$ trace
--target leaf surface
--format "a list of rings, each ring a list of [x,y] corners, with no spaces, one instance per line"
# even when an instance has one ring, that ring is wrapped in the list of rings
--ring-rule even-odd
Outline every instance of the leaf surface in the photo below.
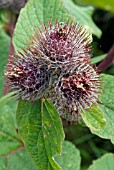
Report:
[[[108,153],[104,155],[100,158],[94,161],[93,160],[93,164],[87,169],[90,170],[114,170],[114,154],[110,153]]]
[[[6,168],[7,161],[6,158],[0,158],[0,166],[1,170],[6,170],[7,166]]]
[[[92,19],[92,15],[94,11],[94,8],[92,6],[84,7],[79,6],[75,4],[70,0],[64,0],[64,2],[65,6],[72,15],[73,16],[74,16],[76,22],[78,22],[83,25],[90,28],[91,30],[92,28],[92,33],[98,37],[99,39],[100,37],[102,32],[101,31],[95,24],[93,20]]]
[[[106,126],[104,126],[101,130],[97,132],[93,130],[91,131],[95,134],[101,137],[106,139],[110,139],[113,144],[114,142],[114,76],[103,74],[101,76],[102,82],[103,82],[101,87],[102,91],[102,95],[99,96],[100,100],[100,107],[104,113],[106,121]]]
[[[61,169],[53,157],[57,154],[61,154],[62,148],[62,143],[64,139],[64,134],[62,126],[61,120],[57,112],[53,106],[48,100],[42,101],[39,100],[34,103],[31,102],[21,101],[19,103],[17,111],[17,122],[20,134],[22,139],[25,144],[26,148],[30,154],[37,166],[39,170],[51,170],[55,169],[59,170]]]
[[[65,141],[63,142],[62,151],[62,155],[58,157],[57,155],[55,158],[56,160],[62,168],[62,170],[70,170],[68,169],[75,170],[80,170],[80,165],[81,159],[79,150],[75,147],[76,146],[71,143],[72,142],[66,141]]]
[[[0,158],[0,170],[38,170],[36,167],[28,154],[24,148],[23,150],[22,150],[18,152],[13,154],[6,158],[4,157],[5,158]]]
[[[4,70],[8,59],[9,51],[10,38],[9,37],[3,30],[4,29],[0,28],[0,87],[1,85],[0,90],[0,96],[4,95],[3,94],[4,84]]]
[[[81,116],[85,123],[90,129],[91,130],[98,131],[103,128],[103,126],[107,125],[106,124],[106,121],[104,115],[102,111],[99,107],[97,103],[94,103],[91,108],[89,108],[86,110],[82,109],[82,111]]]
[[[95,64],[103,60],[106,56],[106,54],[105,54],[91,58],[91,64]]]
[[[15,116],[14,111],[14,107],[11,103],[11,105],[5,105],[1,107],[0,108],[0,156],[6,155],[7,154],[16,149],[20,147],[21,143],[20,139],[18,137],[16,130],[17,127],[16,126]]]
[[[74,1],[80,3],[78,4],[89,5],[94,5],[94,6],[102,9],[107,10],[111,12],[114,12],[114,7],[113,9],[114,5],[114,1],[112,0],[108,1],[110,0],[99,0],[101,1],[95,0],[90,1],[92,0],[76,0]]]

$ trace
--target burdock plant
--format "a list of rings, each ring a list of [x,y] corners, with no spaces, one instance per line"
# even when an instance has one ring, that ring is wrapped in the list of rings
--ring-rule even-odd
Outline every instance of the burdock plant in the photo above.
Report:
[[[96,71],[90,64],[90,58],[91,40],[91,35],[89,31],[83,26],[79,24],[66,23],[62,23],[55,22],[55,24],[49,23],[47,28],[44,24],[42,32],[39,28],[36,28],[32,38],[30,40],[31,44],[30,44],[24,49],[23,54],[20,52],[18,52],[18,56],[12,56],[13,60],[8,62],[5,74],[9,80],[10,90],[15,92],[16,97],[17,95],[17,99],[27,100],[34,101],[38,99],[44,98],[48,96],[57,109],[59,114],[63,117],[70,121],[77,121],[77,117],[81,110],[81,107],[85,109],[89,108],[92,104],[98,100],[99,86],[99,77]]]
[[[105,124],[104,116],[98,106],[96,101],[99,101],[100,87],[100,79],[98,73],[97,68],[92,66],[90,62],[91,60],[91,51],[92,33],[90,29],[78,23],[75,23],[66,11],[61,2],[57,0],[59,5],[58,10],[51,8],[55,5],[54,0],[46,0],[45,2],[48,2],[49,8],[46,12],[46,16],[37,12],[42,10],[41,6],[45,6],[44,2],[45,1],[30,0],[20,16],[16,28],[14,35],[14,45],[20,48],[19,49],[15,55],[10,56],[8,63],[5,70],[5,75],[8,81],[9,90],[11,91],[18,101],[18,105],[16,117],[18,130],[23,143],[22,147],[24,146],[30,154],[37,166],[39,170],[59,170],[61,169],[55,160],[54,155],[62,153],[62,143],[64,139],[64,133],[61,118],[67,121],[78,123],[78,117],[80,117],[91,130],[100,130]],[[34,16],[37,16],[39,20],[36,21],[40,24],[35,25],[33,21]],[[26,10],[30,11],[32,7],[32,15],[26,14]],[[29,28],[30,22],[32,26],[32,32]],[[53,13],[58,15],[53,18]],[[28,16],[27,23],[25,20],[26,16]],[[25,38],[28,43],[24,44]],[[23,35],[27,33],[27,38]],[[50,15],[47,17],[49,11]],[[18,37],[20,46],[18,44]],[[35,3],[37,4],[35,8]],[[19,47],[22,45],[22,48]]]

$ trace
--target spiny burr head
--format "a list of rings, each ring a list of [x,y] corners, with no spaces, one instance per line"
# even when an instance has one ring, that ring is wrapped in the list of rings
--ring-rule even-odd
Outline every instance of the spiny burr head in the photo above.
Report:
[[[35,58],[30,56],[31,55],[25,56],[27,55],[23,55],[21,56],[17,56],[19,57],[14,59],[16,59],[12,64],[12,61],[9,61],[9,62],[6,69],[5,74],[7,76],[9,83],[10,89],[11,91],[15,91],[17,96],[17,99],[27,100],[31,100],[33,101],[44,96],[45,94],[45,92],[48,87],[49,82],[50,78],[50,71],[48,71],[48,67],[42,63],[39,63]]]
[[[50,97],[51,100],[54,104],[58,112],[61,116],[62,117],[70,121],[77,121],[78,116],[81,112],[81,108],[86,109],[92,106],[92,104],[98,100],[99,88],[100,84],[99,77],[97,73],[93,67],[88,64],[82,63],[84,64],[81,64],[71,68],[61,75],[56,83],[55,88],[53,92],[53,96]]]
[[[49,60],[52,65],[53,63],[53,67],[61,66],[61,65],[65,64],[69,65],[70,64],[74,64],[80,62],[80,61],[89,62],[90,57],[91,43],[92,39],[91,32],[86,30],[86,28],[85,27],[80,25],[80,24],[60,23],[56,22],[55,24],[52,24],[50,21],[47,28],[45,25],[41,26],[43,27],[43,31],[42,31],[38,28],[36,28],[35,32],[31,40],[32,44],[29,48],[30,50],[31,48],[32,53],[37,56],[39,53],[43,56],[45,60]]]

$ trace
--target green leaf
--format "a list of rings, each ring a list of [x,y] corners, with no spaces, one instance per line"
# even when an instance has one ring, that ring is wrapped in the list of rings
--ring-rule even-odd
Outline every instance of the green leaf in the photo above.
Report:
[[[95,64],[103,60],[106,56],[106,54],[105,54],[91,58],[91,64]]]
[[[82,5],[87,4],[85,5],[89,4],[87,5],[93,5],[99,8],[101,8],[105,10],[107,10],[113,12],[114,12],[114,7],[113,9],[114,5],[114,1],[112,0],[99,0],[101,1],[95,0],[76,0],[74,1],[80,4],[84,4]]]
[[[55,161],[53,157],[57,154],[61,154],[62,147],[62,143],[64,139],[64,134],[61,120],[57,112],[53,106],[48,100],[42,101],[38,101],[34,102],[34,103],[26,101],[20,101],[18,106],[17,113],[17,122],[21,138],[25,144],[26,148],[30,154],[37,166],[39,170],[52,170],[54,169],[59,170],[61,169],[57,163]]]
[[[6,170],[7,166],[6,168],[7,163],[7,159],[5,158],[0,158],[0,166],[1,170]]]
[[[108,153],[104,155],[100,158],[94,161],[93,160],[93,164],[87,169],[90,170],[114,170],[114,154],[110,153]]]
[[[71,18],[64,7],[61,0],[30,0],[26,5],[21,11],[17,22],[13,40],[14,44],[16,50],[22,50],[20,49],[26,45],[28,41],[28,37],[31,37],[31,32],[35,31],[34,30],[34,26],[39,26],[37,27],[41,28],[41,24],[46,24],[50,21],[55,22],[56,20],[59,22],[71,20]]]
[[[97,27],[92,19],[92,15],[94,11],[94,8],[92,6],[86,7],[81,7],[75,4],[70,0],[64,0],[65,7],[66,7],[71,14],[75,17],[75,21],[80,23],[81,24],[85,26],[87,26],[92,29],[92,33],[98,37],[99,39],[101,36],[101,30]]]
[[[4,68],[6,65],[8,59],[9,51],[10,38],[9,37],[2,29],[1,27],[0,29],[0,87],[1,85],[0,90],[0,96],[4,95],[3,94],[4,80]]]
[[[8,93],[8,94],[1,97],[0,100],[0,107],[1,107],[7,103],[11,101],[11,100],[16,98],[17,97],[13,96],[15,93],[16,92],[12,92]]]
[[[0,107],[0,156],[2,156],[7,154],[16,149],[20,147],[21,143],[16,132],[16,126],[15,115],[13,111],[13,107],[7,105],[3,105],[5,106]]]
[[[100,95],[100,107],[104,113],[107,124],[106,122],[106,126],[104,126],[101,130],[97,132],[93,130],[92,129],[92,133],[93,133],[101,137],[106,139],[110,139],[113,144],[114,142],[114,76],[102,74],[101,77],[102,81],[103,81],[102,85],[101,89],[102,87],[102,95]]]
[[[94,103],[91,108],[88,108],[87,111],[83,109],[82,110],[81,116],[85,123],[90,129],[91,130],[98,131],[103,128],[104,125],[105,127],[106,121],[107,120],[105,120],[103,112],[102,112],[97,103]]]
[[[22,150],[18,152],[13,154],[6,158],[0,158],[0,170],[7,170],[5,169],[10,170],[37,170],[36,166],[34,165],[31,159],[25,149]]]
[[[75,147],[76,146],[71,143],[72,142],[65,141],[63,143],[62,149],[62,153],[61,157],[56,156],[55,159],[59,164],[62,168],[62,170],[70,170],[68,169],[75,170],[80,170],[80,165],[81,159],[79,150]]]
[[[37,170],[37,169],[33,162],[28,154],[25,149],[12,155],[8,158],[8,170]]]
[[[4,9],[0,9],[0,27],[2,27],[7,23],[8,23],[9,18],[8,14],[8,10]]]

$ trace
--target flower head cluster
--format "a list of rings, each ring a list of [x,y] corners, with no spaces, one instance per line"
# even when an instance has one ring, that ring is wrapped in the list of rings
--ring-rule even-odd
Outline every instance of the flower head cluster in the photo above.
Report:
[[[13,63],[9,60],[5,73],[9,81],[11,91],[16,91],[17,97],[18,99],[29,100],[33,101],[39,98],[46,97],[50,98],[53,103],[61,116],[68,120],[72,121],[76,120],[78,115],[81,111],[81,108],[86,109],[98,100],[99,86],[100,84],[98,75],[96,71],[90,64],[90,58],[91,56],[89,52],[91,48],[91,34],[84,27],[79,24],[69,24],[60,23],[56,22],[55,24],[49,23],[47,28],[44,24],[41,31],[39,28],[36,29],[34,34],[30,41],[32,42],[23,53],[21,53],[17,56],[13,57]]]

